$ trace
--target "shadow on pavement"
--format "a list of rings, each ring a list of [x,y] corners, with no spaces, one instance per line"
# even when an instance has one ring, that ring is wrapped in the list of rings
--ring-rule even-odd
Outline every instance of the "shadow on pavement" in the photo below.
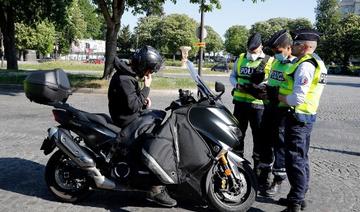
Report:
[[[22,87],[21,86],[17,86],[17,85],[13,87],[11,86],[0,85],[0,95],[15,96],[20,93],[23,93],[24,91]]]
[[[36,162],[20,158],[0,158],[0,190],[8,191],[24,195],[36,197],[50,201],[58,201],[49,191],[46,185],[44,177],[45,166]],[[128,211],[121,208],[128,207],[140,207],[146,210],[146,208],[157,208],[162,209],[158,206],[145,200],[146,192],[116,192],[112,191],[96,190],[87,198],[80,202],[74,204],[76,205],[87,206],[107,209],[111,211]],[[209,208],[204,208],[199,204],[193,202],[195,201],[179,198],[177,208],[181,208],[194,211],[209,211]]]
[[[332,149],[320,147],[310,146],[310,148],[318,150],[328,151],[330,152],[334,152],[338,153],[351,155],[356,156],[360,156],[360,153],[359,152],[355,152],[342,150]]]
[[[55,199],[50,193],[47,189],[44,178],[44,170],[45,166],[41,164],[31,161],[25,159],[17,158],[0,158],[0,189],[17,193],[25,195],[38,197],[47,200],[54,201]]]

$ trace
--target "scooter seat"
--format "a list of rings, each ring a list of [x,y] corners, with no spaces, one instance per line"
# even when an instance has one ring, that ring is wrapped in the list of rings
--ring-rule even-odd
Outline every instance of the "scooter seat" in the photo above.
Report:
[[[111,130],[116,133],[119,133],[121,130],[122,129],[113,124],[112,120],[111,119],[107,114],[99,113],[90,113],[84,112],[84,115],[92,122],[94,122],[103,126]]]

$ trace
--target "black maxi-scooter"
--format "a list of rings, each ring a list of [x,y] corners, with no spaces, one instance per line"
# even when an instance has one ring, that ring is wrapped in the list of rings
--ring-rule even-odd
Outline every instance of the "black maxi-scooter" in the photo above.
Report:
[[[53,116],[60,125],[48,128],[48,134],[41,147],[45,155],[49,154],[58,149],[50,158],[45,169],[45,178],[48,188],[59,200],[67,202],[75,202],[84,198],[94,189],[103,189],[121,191],[144,189],[144,186],[153,183],[160,183],[168,185],[188,185],[201,200],[220,211],[245,211],[249,209],[255,200],[256,192],[256,181],[255,176],[247,161],[233,152],[233,147],[240,144],[238,138],[240,132],[237,121],[231,113],[221,102],[221,95],[226,91],[223,84],[216,82],[215,90],[221,94],[216,95],[209,89],[196,72],[192,63],[187,61],[187,66],[191,76],[194,80],[200,93],[200,97],[196,100],[190,91],[179,89],[179,99],[172,102],[167,109],[172,113],[165,119],[165,111],[147,111],[140,117],[135,126],[131,126],[121,129],[114,125],[109,116],[105,114],[95,114],[79,110],[66,103],[70,93],[70,84],[66,74],[61,70],[34,72],[29,75],[24,82],[24,88],[27,98],[37,103],[53,106]]]

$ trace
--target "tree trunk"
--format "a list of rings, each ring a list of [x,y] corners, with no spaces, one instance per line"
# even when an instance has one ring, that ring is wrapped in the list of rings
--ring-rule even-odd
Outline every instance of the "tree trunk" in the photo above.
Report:
[[[5,54],[7,62],[7,69],[16,70],[18,70],[17,57],[16,49],[15,44],[15,33],[14,12],[11,6],[7,6],[0,3],[0,27],[3,34],[4,42]]]
[[[115,58],[116,54],[117,40],[117,36],[120,29],[120,24],[114,24],[109,26],[107,26],[106,38],[105,61],[104,73],[103,74],[102,79],[109,79],[110,76],[113,68],[113,62]]]
[[[105,64],[104,71],[102,79],[109,79],[113,66],[113,62],[116,55],[117,40],[117,36],[120,29],[121,23],[121,18],[124,12],[126,0],[113,0],[111,5],[111,9],[108,8],[108,5],[105,0],[98,0],[98,5],[102,12],[104,16],[107,26],[106,39],[105,60]],[[111,16],[109,11],[111,11],[112,15]]]

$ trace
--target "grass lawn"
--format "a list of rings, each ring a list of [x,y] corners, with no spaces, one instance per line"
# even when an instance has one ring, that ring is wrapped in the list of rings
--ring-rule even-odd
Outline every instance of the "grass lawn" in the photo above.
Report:
[[[52,62],[34,63],[33,64],[27,63],[20,63],[19,65],[19,69],[28,69],[45,70],[49,70],[57,68],[61,68],[65,70],[70,70],[89,71],[103,71],[104,67],[104,64],[89,64],[81,62],[75,61],[50,61]]]
[[[19,69],[28,70],[26,69],[39,70],[49,70],[57,68],[61,68],[65,70],[89,71],[97,71],[102,72],[104,68],[104,64],[89,64],[81,62],[75,61],[50,61],[52,62],[34,63],[19,63]],[[166,69],[159,71],[162,73],[166,74],[177,73],[182,74],[187,73],[189,72],[185,69],[180,69],[164,68]],[[202,72],[204,74],[212,74],[216,75],[220,74],[220,75],[225,73],[221,72],[216,72],[212,71],[208,68],[204,68]]]
[[[101,80],[99,76],[95,75],[81,74],[68,74],[68,75],[72,88],[86,88],[107,89],[109,82],[106,80]],[[174,78],[158,76],[154,76],[151,87],[154,89],[171,89],[188,88],[186,89],[196,88],[195,84],[191,78]],[[28,71],[21,70],[17,72],[15,72],[0,70],[0,84],[13,84],[22,85]]]

